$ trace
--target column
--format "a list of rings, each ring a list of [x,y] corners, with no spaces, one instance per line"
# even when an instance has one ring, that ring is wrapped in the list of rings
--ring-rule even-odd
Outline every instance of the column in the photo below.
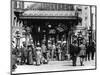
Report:
[[[68,33],[67,44],[67,53],[69,53],[69,51],[70,47],[69,49],[70,43],[70,39],[71,41],[70,36],[70,30]]]

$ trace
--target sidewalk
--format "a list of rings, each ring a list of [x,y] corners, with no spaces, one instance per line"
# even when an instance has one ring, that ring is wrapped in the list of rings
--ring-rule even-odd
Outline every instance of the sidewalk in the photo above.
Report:
[[[18,65],[17,69],[11,74],[22,73],[27,73],[40,72],[52,71],[56,71],[69,70],[74,70],[87,69],[95,69],[95,60],[86,61],[84,62],[84,66],[80,66],[79,59],[77,61],[77,66],[72,66],[72,61],[71,60],[69,61],[50,61],[49,64],[43,64],[39,66],[31,65]]]

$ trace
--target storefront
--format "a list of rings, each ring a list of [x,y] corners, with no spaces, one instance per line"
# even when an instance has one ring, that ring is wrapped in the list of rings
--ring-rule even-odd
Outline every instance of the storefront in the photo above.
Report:
[[[44,41],[45,42],[47,46],[49,39],[52,43],[56,43],[58,41],[66,41],[67,45],[68,48],[69,46],[69,45],[71,42],[71,36],[73,32],[72,28],[73,28],[78,25],[78,22],[82,20],[79,16],[78,18],[78,15],[75,9],[74,10],[74,5],[66,5],[66,6],[63,4],[57,4],[49,5],[50,7],[53,6],[53,7],[47,10],[48,9],[44,9],[47,7],[43,7],[44,6],[42,2],[42,7],[40,5],[39,6],[34,9],[34,7],[30,7],[33,9],[28,8],[30,9],[25,10],[25,8],[23,11],[23,9],[19,11],[17,10],[20,10],[16,8],[16,11],[14,11],[15,16],[17,17],[18,21],[22,21],[23,25],[23,29],[26,30],[27,33],[27,28],[28,26],[29,30],[28,34],[25,35],[29,38],[30,35],[33,38],[31,39],[35,45],[39,42],[41,45]],[[65,9],[63,9],[61,8],[63,5]],[[37,6],[38,4],[39,3],[35,3],[36,5]],[[57,7],[57,8],[54,7],[58,6]],[[56,9],[53,9],[54,8]],[[44,10],[41,10],[42,9]]]

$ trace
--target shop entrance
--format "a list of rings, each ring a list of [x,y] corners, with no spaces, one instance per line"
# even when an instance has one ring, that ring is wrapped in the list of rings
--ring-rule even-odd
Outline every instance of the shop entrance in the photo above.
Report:
[[[32,34],[33,41],[35,45],[39,42],[41,44],[44,42],[47,44],[49,40],[55,43],[58,41],[64,41],[65,40],[66,41],[68,37],[68,32],[70,31],[71,27],[75,26],[77,24],[77,20],[75,19],[23,19],[23,21],[24,25],[30,27],[31,29],[31,36]]]

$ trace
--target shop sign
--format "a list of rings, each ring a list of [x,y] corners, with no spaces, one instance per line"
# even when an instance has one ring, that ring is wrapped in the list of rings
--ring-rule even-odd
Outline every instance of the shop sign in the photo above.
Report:
[[[49,34],[55,34],[56,32],[56,30],[55,29],[51,29],[49,32]]]
[[[29,10],[31,11],[26,11],[21,15],[26,16],[75,16],[75,11],[35,11]]]

